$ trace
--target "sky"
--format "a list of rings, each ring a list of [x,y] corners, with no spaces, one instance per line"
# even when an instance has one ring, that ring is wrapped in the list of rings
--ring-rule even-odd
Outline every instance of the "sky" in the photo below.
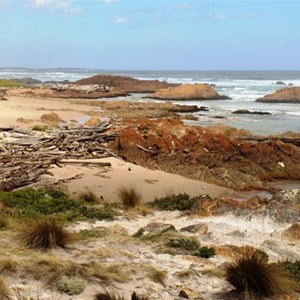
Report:
[[[259,0],[237,0],[233,1],[221,0],[88,0],[0,0],[0,67],[63,68],[91,68],[113,70],[300,70],[300,0],[289,1]]]

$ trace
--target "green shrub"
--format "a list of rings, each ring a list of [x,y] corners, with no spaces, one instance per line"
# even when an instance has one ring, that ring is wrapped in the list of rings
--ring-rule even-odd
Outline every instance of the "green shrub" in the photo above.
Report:
[[[105,220],[112,220],[115,218],[116,212],[113,208],[111,204],[107,203],[103,203],[102,205],[96,206],[81,206],[80,211],[81,214],[85,217],[90,219]]]
[[[264,250],[260,249],[256,249],[255,253],[257,253],[255,254],[259,256],[266,262],[270,261],[269,260],[269,256]]]
[[[45,131],[49,130],[49,127],[45,125],[37,125],[33,127],[32,130],[35,131],[45,132]]]
[[[287,270],[289,276],[300,285],[300,262],[299,260],[297,261],[285,261],[278,263],[283,266],[285,270]]]
[[[150,202],[150,205],[154,208],[161,210],[163,210],[172,211],[177,210],[181,211],[190,210],[196,201],[203,199],[205,197],[210,197],[206,195],[203,195],[191,198],[188,194],[184,193],[185,194],[180,194],[174,195],[174,194],[161,198],[153,200],[155,201]]]
[[[185,250],[189,250],[193,251],[194,250],[198,250],[200,247],[200,243],[196,238],[192,237],[178,236],[179,237],[170,238],[168,242],[167,241],[166,246],[174,248],[180,248]]]
[[[20,238],[21,242],[25,247],[37,249],[46,250],[59,247],[64,248],[67,244],[71,242],[72,238],[72,235],[64,229],[64,227],[58,223],[55,219],[51,218],[44,219],[33,221],[28,223],[22,229],[20,233]]]
[[[216,254],[216,252],[214,248],[210,247],[209,247],[203,246],[205,247],[199,247],[201,248],[197,249],[194,255],[199,256],[203,258],[210,258],[215,256]]]
[[[62,276],[57,282],[57,287],[60,291],[64,292],[69,295],[76,295],[80,294],[85,290],[86,286],[86,284],[84,280],[80,278],[74,277]]]
[[[277,264],[268,264],[261,256],[254,253],[253,255],[246,255],[239,258],[234,262],[230,264],[226,267],[226,280],[235,287],[235,294],[238,299],[261,299],[271,297],[278,299],[281,294],[288,293],[293,290],[295,286],[288,277],[283,267]]]
[[[18,191],[6,193],[3,200],[4,205],[18,210],[19,214],[24,215],[32,216],[43,215],[49,215],[70,210],[75,210],[80,207],[80,203],[76,201],[63,191],[52,189],[39,189],[29,188]]]
[[[0,200],[3,204],[5,206],[14,210],[14,216],[25,218],[36,218],[44,216],[53,216],[63,221],[71,221],[77,218],[82,217],[101,220],[105,219],[112,220],[116,214],[116,212],[113,205],[108,203],[104,203],[100,205],[95,205],[91,206],[84,202],[73,198],[63,191],[51,188],[47,189],[28,188],[19,191],[11,192],[0,192]]]

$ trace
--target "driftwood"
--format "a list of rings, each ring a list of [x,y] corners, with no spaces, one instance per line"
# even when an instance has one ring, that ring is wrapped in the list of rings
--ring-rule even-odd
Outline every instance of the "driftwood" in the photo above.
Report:
[[[68,180],[68,178],[62,179],[52,178],[46,179],[39,179],[41,174],[49,174],[49,169],[54,165],[61,167],[66,164],[94,165],[98,167],[110,167],[111,163],[95,161],[95,159],[104,158],[115,156],[112,152],[106,149],[106,143],[113,140],[116,136],[110,129],[112,125],[107,123],[96,127],[83,127],[72,129],[67,128],[60,131],[52,131],[44,134],[18,128],[10,127],[0,127],[0,131],[6,132],[4,138],[0,142],[0,190],[9,191],[31,186],[48,185],[55,184],[62,181]]]

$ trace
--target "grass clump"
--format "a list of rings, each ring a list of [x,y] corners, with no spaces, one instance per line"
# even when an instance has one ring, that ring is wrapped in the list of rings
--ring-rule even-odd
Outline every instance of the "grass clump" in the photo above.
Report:
[[[214,248],[210,247],[209,247],[203,246],[205,247],[199,247],[201,248],[197,249],[194,255],[199,256],[203,258],[210,258],[215,256],[216,254],[216,252]]]
[[[190,197],[188,194],[184,193],[183,194],[179,194],[175,195],[176,194],[167,195],[166,197],[155,199],[154,201],[150,202],[150,205],[154,208],[161,210],[172,211],[176,210],[183,211],[190,210],[196,201],[197,201],[205,197],[209,197],[207,195],[203,195],[195,197]]]
[[[31,128],[33,129],[31,130],[35,131],[44,132],[50,129],[49,128],[49,127],[45,125],[37,125]]]
[[[200,243],[196,238],[192,237],[183,236],[180,236],[176,237],[170,238],[166,244],[166,246],[173,248],[178,248],[192,251],[199,250],[200,246]]]
[[[167,278],[167,272],[165,270],[161,270],[156,268],[152,266],[149,266],[147,269],[148,275],[151,281],[164,285]]]
[[[22,245],[28,248],[38,249],[43,250],[47,250],[58,247],[65,248],[67,244],[72,241],[72,235],[64,229],[62,225],[58,223],[58,221],[52,218],[43,219],[39,220],[26,224],[26,228],[23,229],[20,235]]]
[[[94,239],[101,238],[107,235],[107,230],[104,228],[96,228],[94,229],[89,229],[81,230],[78,234],[80,238],[85,239]]]
[[[134,187],[120,187],[117,192],[117,195],[120,201],[121,201],[125,208],[134,208],[141,204],[142,196]]]
[[[93,192],[89,190],[85,191],[84,191],[79,194],[79,199],[85,202],[93,205],[94,204],[98,204],[100,201],[99,197]]]
[[[251,255],[245,255],[239,258],[234,262],[230,264],[226,267],[226,280],[235,287],[234,293],[238,299],[261,299],[269,297],[278,299],[280,295],[291,292],[295,286],[289,278],[288,278],[284,268],[277,264],[268,264],[261,256],[254,253]]]
[[[86,284],[84,280],[80,278],[74,277],[62,276],[57,282],[57,286],[58,290],[63,292],[69,295],[76,295],[80,294],[85,290],[86,286]]]

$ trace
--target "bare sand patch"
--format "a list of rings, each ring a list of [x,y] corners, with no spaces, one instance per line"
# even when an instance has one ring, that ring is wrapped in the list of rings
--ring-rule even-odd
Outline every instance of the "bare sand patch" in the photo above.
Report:
[[[163,171],[146,169],[146,168],[114,158],[107,158],[96,160],[102,162],[109,162],[113,165],[110,167],[98,167],[93,165],[87,166],[68,164],[62,168],[55,167],[50,170],[55,177],[67,177],[79,173],[83,173],[82,177],[64,184],[71,193],[79,193],[85,189],[89,189],[97,194],[102,196],[106,201],[113,202],[117,201],[117,197],[116,193],[118,188],[122,186],[133,186],[141,193],[145,202],[150,201],[157,197],[161,197],[171,193],[187,193],[192,196],[203,194],[209,194],[213,196],[218,196],[230,193],[231,190],[223,187],[183,177],[179,175],[171,174]]]

